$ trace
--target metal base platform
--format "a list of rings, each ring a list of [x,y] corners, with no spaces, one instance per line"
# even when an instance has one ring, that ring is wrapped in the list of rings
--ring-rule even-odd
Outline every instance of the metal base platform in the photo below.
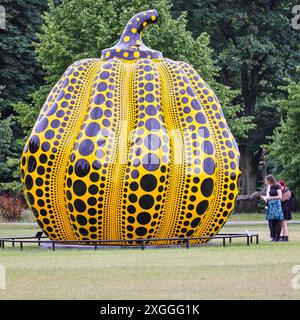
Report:
[[[248,246],[254,242],[258,245],[259,241],[259,237],[258,233],[245,232],[241,233],[220,233],[215,236],[211,237],[170,238],[136,239],[110,240],[73,240],[69,241],[63,240],[51,240],[46,237],[41,235],[39,231],[34,237],[4,237],[0,238],[0,247],[4,250],[7,246],[14,247],[19,246],[20,250],[22,251],[26,245],[37,245],[44,249],[51,249],[54,251],[57,249],[91,249],[96,250],[102,248],[138,248],[143,250],[149,248],[183,247],[187,249],[192,246],[202,246],[211,240],[222,240],[223,248],[228,244],[232,243],[233,239],[246,239],[245,244]]]

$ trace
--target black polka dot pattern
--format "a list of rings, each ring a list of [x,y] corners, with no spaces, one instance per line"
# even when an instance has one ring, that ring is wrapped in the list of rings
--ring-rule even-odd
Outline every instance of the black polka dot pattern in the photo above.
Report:
[[[130,239],[133,238],[151,238],[157,236],[164,210],[164,205],[169,181],[170,143],[161,104],[160,95],[161,88],[160,83],[160,79],[156,65],[150,60],[145,59],[137,62],[133,76],[135,85],[133,95],[133,99],[135,106],[135,121],[130,140],[130,146],[126,172],[123,187],[124,193],[122,203],[122,237]]]
[[[75,238],[74,230],[69,220],[69,213],[74,210],[74,204],[70,205],[65,202],[72,198],[74,189],[67,191],[64,198],[64,189],[69,187],[72,188],[72,181],[66,177],[66,170],[71,151],[71,146],[70,141],[75,138],[78,122],[82,121],[86,111],[84,105],[85,91],[101,62],[95,59],[90,59],[77,62],[68,68],[61,79],[52,90],[47,99],[41,111],[36,123],[24,149],[21,161],[21,175],[25,196],[36,218],[39,225],[43,230],[51,239],[68,240]],[[74,183],[78,194],[83,195],[85,191],[78,178]],[[68,169],[80,172],[80,175],[84,175],[90,164],[86,163],[84,167]],[[87,209],[82,202],[75,203],[83,213]]]
[[[70,185],[66,192],[68,203],[74,210],[70,213],[70,218],[77,238],[82,239],[101,239],[106,237],[109,232],[108,228],[112,228],[110,223],[116,213],[110,209],[117,202],[117,198],[111,206],[109,201],[104,202],[112,196],[113,185],[112,176],[115,164],[117,160],[118,144],[117,138],[121,119],[118,108],[118,89],[120,86],[120,77],[118,76],[122,70],[122,64],[116,60],[111,60],[108,62],[104,63],[98,71],[94,79],[89,104],[85,118],[75,142],[68,166],[68,170],[67,179],[70,179]],[[78,221],[78,215],[81,217],[84,212],[86,220]],[[71,195],[68,199],[68,191]]]
[[[201,189],[201,193],[205,196],[211,194],[211,190],[215,188],[214,196],[214,200],[201,226],[195,235],[200,236],[214,236],[223,226],[229,217],[230,213],[234,207],[235,200],[238,193],[238,180],[240,175],[239,166],[239,161],[240,157],[238,148],[233,136],[227,124],[219,102],[213,91],[197,73],[187,63],[179,63],[186,74],[189,81],[200,102],[204,109],[211,127],[211,132],[213,136],[217,159],[216,165],[218,169],[215,181],[207,179],[202,182]]]
[[[121,52],[116,48],[104,52],[104,59],[89,59],[80,61],[70,66],[48,96],[24,149],[21,161],[21,178],[25,196],[39,225],[49,238],[62,240],[135,239],[212,236],[219,232],[231,213],[238,192],[239,166],[239,153],[237,145],[228,127],[217,97],[190,65],[162,58],[160,54],[150,50],[148,55],[139,55],[139,48],[122,48]],[[130,21],[121,40],[121,44],[138,40],[142,29],[135,29],[140,23],[137,17],[147,24],[157,19],[157,12],[147,11],[145,15],[138,14]]]
[[[177,136],[174,141],[174,164],[173,172],[170,183],[174,188],[168,196],[173,199],[168,203],[170,204],[167,215],[172,222],[166,231],[169,237],[189,237],[195,234],[198,229],[212,199],[214,184],[211,184],[211,189],[206,194],[206,199],[202,200],[201,187],[203,180],[214,181],[215,177],[215,167],[216,159],[214,151],[214,142],[212,138],[210,126],[206,115],[182,68],[175,62],[171,60],[165,60],[160,66],[160,70],[162,75],[162,79],[165,83],[165,90],[171,93],[166,97],[165,102],[170,120],[169,126],[172,126],[172,130]]]

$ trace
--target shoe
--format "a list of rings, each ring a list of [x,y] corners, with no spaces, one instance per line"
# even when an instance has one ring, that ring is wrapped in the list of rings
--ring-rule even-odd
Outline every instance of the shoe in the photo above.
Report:
[[[273,238],[271,238],[267,241],[271,242],[275,239]]]
[[[288,241],[288,236],[282,236],[281,238],[280,236],[280,241],[283,242],[288,242],[289,240]]]

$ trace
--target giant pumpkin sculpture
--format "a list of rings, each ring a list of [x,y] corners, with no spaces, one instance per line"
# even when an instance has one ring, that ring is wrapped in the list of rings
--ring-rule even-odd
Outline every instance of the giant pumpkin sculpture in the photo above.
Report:
[[[79,61],[70,66],[48,96],[24,150],[21,168],[22,181],[27,201],[44,233],[51,239],[57,240],[138,239],[213,236],[220,230],[232,211],[237,193],[239,152],[235,141],[227,125],[218,100],[214,93],[191,66],[186,63],[163,58],[162,54],[145,46],[141,39],[142,30],[148,25],[157,21],[158,15],[156,10],[150,10],[136,15],[129,21],[119,42],[112,48],[103,50],[101,59],[90,59]]]

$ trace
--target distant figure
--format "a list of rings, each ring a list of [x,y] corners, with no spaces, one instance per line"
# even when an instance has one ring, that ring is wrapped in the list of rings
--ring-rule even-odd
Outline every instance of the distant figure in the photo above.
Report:
[[[289,241],[288,236],[288,228],[287,221],[292,219],[291,208],[290,210],[289,201],[290,200],[292,195],[290,190],[288,188],[283,180],[280,180],[279,183],[281,185],[282,191],[282,198],[281,202],[284,218],[284,219],[282,222],[282,228],[280,240],[285,242]]]
[[[276,242],[280,241],[280,237],[282,225],[281,222],[284,218],[281,202],[282,198],[282,189],[280,185],[276,180],[273,175],[267,175],[265,178],[265,183],[268,187],[266,196],[260,196],[267,204],[267,211],[266,218],[269,224],[271,241]]]

